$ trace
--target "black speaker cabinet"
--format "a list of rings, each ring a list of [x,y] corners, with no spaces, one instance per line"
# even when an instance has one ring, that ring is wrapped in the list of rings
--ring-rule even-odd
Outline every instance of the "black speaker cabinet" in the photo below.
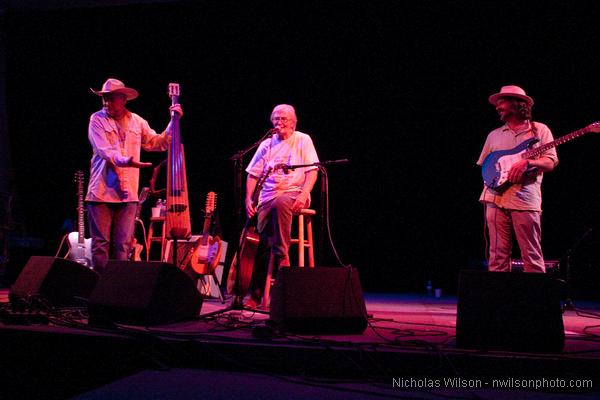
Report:
[[[282,328],[291,332],[311,334],[362,334],[367,326],[367,315],[358,270],[351,268],[327,267],[308,268],[291,267],[280,269],[277,273],[276,280],[271,292],[270,309],[271,319]]]
[[[167,324],[188,319],[193,319],[199,315],[202,304],[202,298],[193,281],[189,276],[169,263],[155,261],[151,262],[117,261],[109,261],[106,268],[91,295],[89,305],[89,325],[109,325],[113,323],[148,326]]]
[[[20,302],[29,303],[34,296],[40,296],[51,305],[56,307],[75,306],[85,306],[85,302],[89,297],[98,280],[98,274],[87,267],[72,260],[47,256],[31,256],[9,291],[9,299],[12,304]]]
[[[563,350],[565,338],[560,300],[564,290],[563,283],[551,275],[534,273],[516,273],[473,271],[460,271],[457,313],[456,336],[457,347],[462,348],[486,350],[501,350],[527,352],[559,352]]]

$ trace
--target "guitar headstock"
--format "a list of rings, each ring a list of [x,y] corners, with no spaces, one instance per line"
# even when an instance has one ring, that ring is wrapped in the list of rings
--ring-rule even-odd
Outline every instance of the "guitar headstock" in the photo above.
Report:
[[[597,121],[587,126],[585,129],[586,132],[600,133],[600,121]]]
[[[216,200],[217,194],[214,192],[209,192],[207,196],[205,210],[205,215],[210,215],[215,211],[216,207]]]
[[[77,170],[74,175],[74,179],[76,183],[78,183],[83,182],[84,176],[84,172],[81,170]]]
[[[84,172],[81,170],[77,170],[74,175],[74,181],[76,182],[78,189],[78,194],[80,194],[83,192],[84,180]]]
[[[179,97],[180,93],[180,85],[177,83],[169,83],[168,86],[168,94],[171,99]]]
[[[150,189],[149,187],[143,187],[140,192],[139,197],[139,203],[140,205],[144,203],[147,200]]]

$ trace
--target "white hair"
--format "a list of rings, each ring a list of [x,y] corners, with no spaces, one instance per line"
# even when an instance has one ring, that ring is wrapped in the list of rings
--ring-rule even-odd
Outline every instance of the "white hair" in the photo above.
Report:
[[[284,110],[291,114],[292,114],[294,123],[295,122],[297,122],[297,118],[295,110],[293,106],[286,104],[280,104],[276,106],[275,106],[271,114],[271,120],[273,116],[273,114],[277,111],[284,111]]]

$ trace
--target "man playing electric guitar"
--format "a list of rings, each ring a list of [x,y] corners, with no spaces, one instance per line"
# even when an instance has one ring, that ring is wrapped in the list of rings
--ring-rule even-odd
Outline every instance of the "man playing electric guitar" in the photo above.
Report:
[[[487,181],[479,200],[485,206],[485,214],[489,243],[488,267],[490,271],[510,271],[510,264],[512,245],[512,235],[514,231],[521,253],[525,272],[545,272],[545,268],[541,245],[541,185],[544,172],[551,172],[558,163],[556,149],[552,147],[533,159],[515,157],[514,163],[507,165],[498,165],[497,169],[503,169],[502,178],[505,183],[501,186],[495,186]],[[520,144],[534,138],[535,147],[554,141],[551,131],[545,124],[531,121],[531,112],[533,100],[521,87],[510,85],[502,87],[501,91],[489,97],[489,102],[494,105],[504,125],[490,132],[487,138],[477,164],[481,167],[492,152],[514,149]]]

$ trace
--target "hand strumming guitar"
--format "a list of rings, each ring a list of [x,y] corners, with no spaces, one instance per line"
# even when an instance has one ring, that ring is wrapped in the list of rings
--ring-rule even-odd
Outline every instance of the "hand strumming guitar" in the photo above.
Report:
[[[510,170],[507,178],[509,182],[514,183],[518,183],[522,182],[523,177],[525,173],[529,167],[529,160],[525,159],[521,159],[514,164],[513,165]]]

